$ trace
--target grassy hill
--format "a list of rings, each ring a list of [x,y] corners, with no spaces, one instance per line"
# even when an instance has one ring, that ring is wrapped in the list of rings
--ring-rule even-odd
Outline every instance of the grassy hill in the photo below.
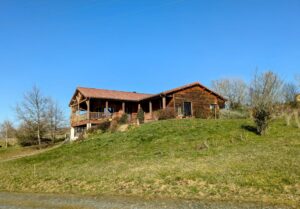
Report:
[[[126,132],[108,133],[90,136],[88,140],[64,145],[58,148],[41,154],[7,162],[0,162],[0,190],[8,191],[70,193],[98,195],[98,194],[121,195],[134,195],[146,197],[165,197],[228,200],[261,201],[272,203],[281,203],[295,206],[300,199],[300,130],[293,126],[288,127],[281,121],[273,121],[267,136],[257,136],[253,131],[252,123],[247,120],[210,120],[186,119],[180,120],[159,121],[132,128]]]

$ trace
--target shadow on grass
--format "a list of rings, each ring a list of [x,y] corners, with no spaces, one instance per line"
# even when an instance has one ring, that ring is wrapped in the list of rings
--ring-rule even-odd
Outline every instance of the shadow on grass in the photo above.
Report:
[[[241,128],[250,132],[252,132],[258,135],[259,135],[255,126],[247,125],[242,125]]]

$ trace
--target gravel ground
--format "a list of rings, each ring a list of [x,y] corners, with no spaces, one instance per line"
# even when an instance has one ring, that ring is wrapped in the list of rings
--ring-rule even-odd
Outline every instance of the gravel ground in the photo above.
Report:
[[[179,209],[183,208],[192,209],[255,209],[257,208],[262,209],[286,209],[289,207],[279,206],[269,206],[261,204],[247,203],[210,202],[181,200],[171,200],[153,199],[149,200],[127,197],[89,197],[73,195],[56,195],[42,194],[14,193],[0,192],[0,209],[35,209],[39,208],[48,209],[52,208],[65,209],[93,209],[97,208],[102,209],[169,209]]]

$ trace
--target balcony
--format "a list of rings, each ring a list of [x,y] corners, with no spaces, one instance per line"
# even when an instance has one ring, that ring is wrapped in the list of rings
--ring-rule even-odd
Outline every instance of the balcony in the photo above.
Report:
[[[102,112],[83,112],[85,113],[76,114],[72,114],[71,117],[71,124],[74,125],[76,124],[77,125],[88,123],[91,121],[95,122],[100,121],[103,119],[108,118],[112,118],[113,114],[109,114]]]

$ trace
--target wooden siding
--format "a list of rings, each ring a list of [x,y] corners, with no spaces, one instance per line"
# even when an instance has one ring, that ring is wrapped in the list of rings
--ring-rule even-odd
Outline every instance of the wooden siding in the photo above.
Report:
[[[183,112],[183,103],[186,102],[191,102],[192,104],[192,114],[195,115],[195,110],[197,109],[201,109],[205,114],[206,115],[210,115],[211,110],[210,109],[210,105],[213,104],[217,104],[222,108],[223,108],[225,103],[224,101],[219,99],[214,95],[205,90],[198,86],[195,86],[190,88],[179,91],[173,94],[172,97],[167,97],[167,107],[170,108],[175,108],[175,112],[178,113],[178,109],[181,109],[182,114]]]

